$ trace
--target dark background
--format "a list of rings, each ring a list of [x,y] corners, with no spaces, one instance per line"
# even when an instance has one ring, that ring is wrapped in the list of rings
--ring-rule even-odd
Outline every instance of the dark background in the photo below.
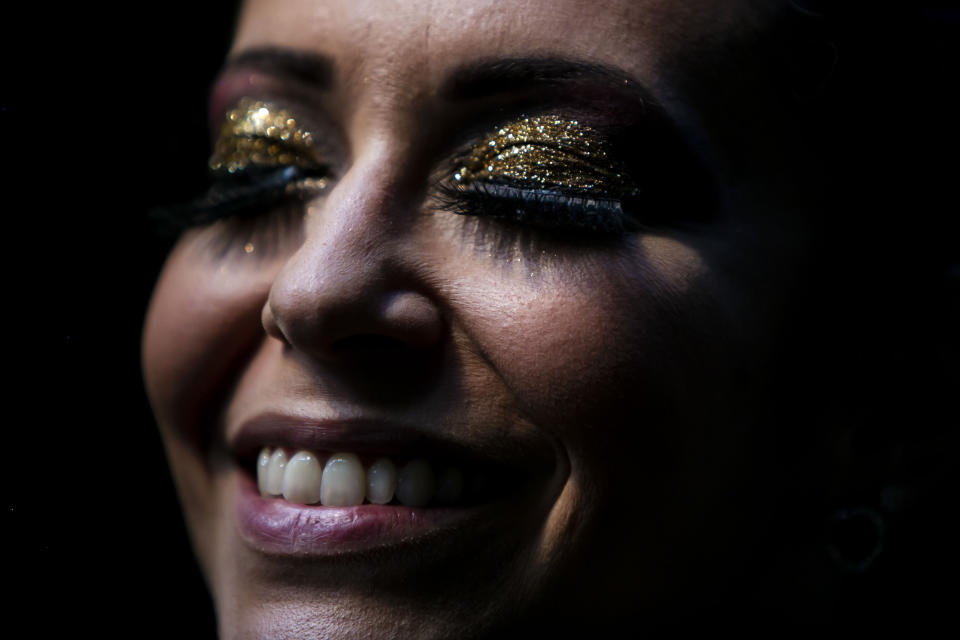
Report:
[[[145,213],[156,205],[183,200],[203,188],[208,147],[205,103],[208,87],[228,47],[234,12],[233,2],[173,2],[158,3],[34,3],[34,7],[4,5],[0,110],[5,258],[6,343],[13,353],[4,397],[7,405],[3,499],[3,581],[6,589],[5,618],[23,620],[22,634],[32,637],[69,637],[82,630],[98,637],[215,637],[215,629],[208,595],[192,557],[161,444],[142,387],[139,359],[140,331],[150,291],[169,244],[154,234]]]
[[[124,11],[73,4],[4,10],[0,97],[6,306],[5,333],[10,350],[3,493],[4,585],[15,593],[5,606],[10,617],[23,619],[34,638],[90,631],[100,637],[159,636],[214,637],[214,624],[209,599],[191,554],[160,441],[142,389],[139,360],[140,330],[152,284],[169,244],[155,235],[145,213],[157,205],[188,199],[203,187],[208,149],[205,103],[208,86],[229,44],[235,3],[208,0],[144,5]],[[951,544],[950,516],[956,509],[956,494],[942,489],[925,509],[907,544],[921,549],[929,538],[933,546],[884,568],[883,587],[903,581],[893,602],[902,602],[906,621],[918,610],[924,617],[955,601],[955,557],[937,555]],[[932,36],[940,39],[926,75],[934,82],[956,83],[957,10],[931,9]],[[956,215],[956,199],[944,204],[945,215]],[[922,116],[923,109],[912,109],[908,117]],[[943,161],[956,165],[955,153]]]

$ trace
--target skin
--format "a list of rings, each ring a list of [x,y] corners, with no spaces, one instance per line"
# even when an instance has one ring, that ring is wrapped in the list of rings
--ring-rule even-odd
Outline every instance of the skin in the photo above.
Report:
[[[196,549],[216,602],[221,634],[225,638],[463,637],[534,620],[573,625],[621,618],[701,600],[712,586],[727,584],[753,540],[743,534],[758,500],[755,453],[764,441],[769,409],[755,401],[785,322],[782,310],[803,250],[805,204],[795,185],[810,184],[805,151],[757,67],[737,65],[729,47],[773,27],[774,11],[764,3],[674,1],[546,2],[399,3],[388,11],[380,1],[252,0],[244,4],[231,54],[277,45],[331,56],[335,65],[333,88],[316,96],[316,114],[338,137],[331,188],[269,241],[257,235],[250,254],[239,241],[217,250],[231,229],[223,224],[189,231],[178,240],[157,283],[143,334],[143,372]],[[475,60],[548,55],[604,64],[620,69],[649,90],[704,159],[719,184],[722,215],[692,231],[658,228],[624,238],[620,247],[586,246],[438,211],[431,205],[430,178],[443,171],[450,150],[438,143],[511,105],[510,95],[454,104],[439,95],[452,70]],[[499,433],[550,444],[552,470],[512,531],[494,532],[490,545],[458,553],[297,564],[269,558],[245,546],[236,533],[223,441],[256,412],[281,408],[306,416],[368,414],[423,424],[467,442]],[[214,123],[223,115],[217,101],[256,93],[270,82],[240,88],[226,75],[214,95]],[[372,335],[406,347],[400,357],[361,347]]]

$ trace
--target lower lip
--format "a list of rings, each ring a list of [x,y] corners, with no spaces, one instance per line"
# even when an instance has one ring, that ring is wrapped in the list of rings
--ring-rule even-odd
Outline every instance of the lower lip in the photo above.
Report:
[[[236,475],[236,515],[240,537],[253,549],[268,554],[307,556],[331,556],[409,543],[419,538],[428,538],[440,531],[450,532],[470,523],[487,510],[482,507],[466,508],[422,508],[365,504],[351,507],[334,507],[299,505],[276,498],[266,498],[260,495],[254,481],[248,475],[238,471]]]

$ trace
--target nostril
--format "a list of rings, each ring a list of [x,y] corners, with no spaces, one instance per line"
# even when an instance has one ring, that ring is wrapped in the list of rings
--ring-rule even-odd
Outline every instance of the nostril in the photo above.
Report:
[[[404,355],[414,350],[406,343],[396,338],[378,334],[360,334],[346,336],[335,341],[330,348],[330,353],[336,356],[353,355],[361,357],[368,356],[395,356]]]

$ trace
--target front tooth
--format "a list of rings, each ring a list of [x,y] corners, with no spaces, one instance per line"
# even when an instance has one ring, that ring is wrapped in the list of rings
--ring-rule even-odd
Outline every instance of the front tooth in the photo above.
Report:
[[[463,473],[457,468],[451,467],[444,470],[440,475],[437,485],[436,494],[434,498],[438,503],[447,504],[455,504],[461,501],[464,485],[464,480]]]
[[[267,487],[267,482],[268,472],[271,456],[271,451],[270,447],[264,447],[259,454],[257,462],[257,484],[261,495],[268,496]]]
[[[431,466],[425,459],[415,459],[406,464],[398,473],[396,494],[399,501],[405,506],[426,506],[434,496],[436,485],[434,476]]]
[[[274,496],[280,496],[283,492],[283,481],[285,468],[287,464],[287,456],[282,448],[278,448],[271,454],[266,475],[266,481],[265,486],[267,494]]]
[[[349,453],[338,453],[330,457],[322,472],[322,489],[320,495],[320,502],[326,506],[355,506],[363,503],[366,487],[366,481],[363,467],[356,455]]]
[[[396,468],[392,461],[386,458],[379,458],[367,469],[367,481],[366,492],[367,500],[374,504],[388,504],[393,498],[397,484],[397,477]]]
[[[299,451],[287,463],[283,479],[283,495],[285,500],[296,503],[305,504],[313,504],[321,500],[321,480],[323,473],[319,462],[314,454],[308,451]]]

